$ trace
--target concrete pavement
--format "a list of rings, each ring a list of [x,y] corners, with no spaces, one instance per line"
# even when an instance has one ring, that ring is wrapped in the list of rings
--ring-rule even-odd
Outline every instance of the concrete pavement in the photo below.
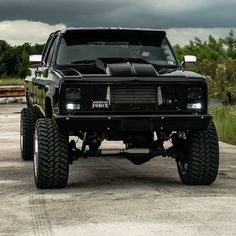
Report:
[[[16,235],[20,236],[27,235],[45,235],[49,236],[72,235],[132,236],[173,235],[198,235],[219,235],[230,236],[236,235],[236,146],[220,143],[220,154],[221,158],[219,175],[215,183],[210,186],[186,186],[181,184],[177,173],[175,161],[167,158],[157,158],[141,166],[136,166],[124,159],[118,158],[92,158],[79,160],[71,166],[68,186],[64,189],[52,190],[37,190],[33,182],[32,162],[25,162],[21,160],[19,146],[19,118],[22,105],[0,105],[0,112],[0,235]],[[104,143],[105,147],[118,146],[121,143]]]

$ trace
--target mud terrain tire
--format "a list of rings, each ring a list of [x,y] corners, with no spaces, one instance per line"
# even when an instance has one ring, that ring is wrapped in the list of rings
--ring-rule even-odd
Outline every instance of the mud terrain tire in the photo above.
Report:
[[[45,119],[40,119],[36,122],[34,140],[34,178],[37,188],[44,189],[62,188],[66,186],[68,181],[69,166],[68,153],[68,137],[58,131],[52,119],[44,118]]]
[[[215,126],[212,120],[209,127],[206,131],[200,131],[194,132],[187,134],[187,138],[182,144],[181,150],[186,150],[182,152],[177,160],[178,173],[183,184],[192,185],[209,185],[213,183],[217,177],[219,165],[219,147],[217,134]]]

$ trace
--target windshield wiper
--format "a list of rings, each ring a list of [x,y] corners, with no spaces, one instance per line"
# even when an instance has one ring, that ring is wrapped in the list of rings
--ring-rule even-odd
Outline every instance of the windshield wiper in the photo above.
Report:
[[[170,68],[168,69],[180,68],[176,65],[174,64],[167,64],[169,65],[162,64],[150,63],[153,65],[157,67],[158,68],[168,68],[166,69]]]
[[[80,60],[71,62],[71,64],[81,64],[79,65],[84,64],[95,64],[95,60],[90,60],[86,59],[84,60]]]
[[[129,62],[134,63],[141,63],[152,64],[143,58],[139,57],[129,57],[127,58],[123,58]]]

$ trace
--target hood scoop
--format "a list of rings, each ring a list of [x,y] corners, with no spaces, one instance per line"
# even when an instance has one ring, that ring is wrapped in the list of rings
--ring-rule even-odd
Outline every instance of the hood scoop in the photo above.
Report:
[[[140,59],[132,59],[132,58],[125,60],[127,59],[119,58],[98,58],[96,61],[96,66],[100,69],[104,71],[107,75],[117,77],[131,77],[135,76],[138,77],[142,76],[151,77],[156,77],[159,75],[158,74],[154,67],[150,64],[144,60]]]
[[[132,65],[133,71],[134,69],[135,76],[139,76],[154,77],[158,76],[158,74],[154,67],[150,64],[138,63],[133,63]]]
[[[61,73],[64,77],[80,77],[82,76],[77,70],[72,68],[67,68],[69,69],[64,69],[58,70],[60,74]]]

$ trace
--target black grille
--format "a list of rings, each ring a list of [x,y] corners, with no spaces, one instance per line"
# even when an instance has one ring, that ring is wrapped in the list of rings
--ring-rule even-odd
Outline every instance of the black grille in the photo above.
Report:
[[[114,104],[156,104],[158,98],[157,93],[157,89],[156,87],[152,87],[130,86],[117,86],[115,87],[111,87],[111,103]]]

